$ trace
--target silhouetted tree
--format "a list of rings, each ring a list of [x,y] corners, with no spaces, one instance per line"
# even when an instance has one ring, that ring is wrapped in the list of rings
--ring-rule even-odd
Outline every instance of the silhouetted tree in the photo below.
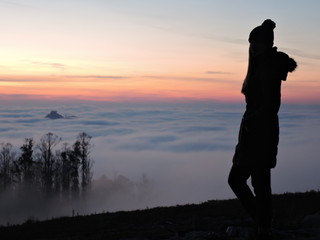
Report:
[[[73,146],[73,150],[69,152],[68,152],[67,156],[70,162],[70,168],[71,186],[71,194],[73,199],[77,199],[79,196],[80,191],[79,182],[79,173],[80,161],[76,154],[75,153],[75,149],[79,149],[79,143],[77,140]]]
[[[62,161],[60,155],[60,151],[57,151],[56,154],[56,156],[54,160],[53,171],[53,180],[54,192],[56,196],[60,196],[61,191],[62,187]]]
[[[35,144],[33,138],[26,138],[20,149],[19,155],[16,157],[17,152],[14,152],[12,144],[8,143],[0,143],[0,191],[4,191],[19,185],[20,184],[25,186],[32,187],[28,190],[40,191],[40,195],[45,194],[46,197],[57,196],[63,196],[68,198],[77,199],[81,192],[84,197],[91,183],[92,174],[91,171],[92,165],[92,161],[90,157],[91,143],[91,136],[85,133],[80,133],[75,142],[71,147],[66,143],[62,144],[60,151],[55,149],[61,140],[57,135],[50,132],[41,137],[39,144]]]
[[[39,151],[40,151],[42,163],[43,163],[42,169],[43,175],[43,183],[45,191],[48,195],[51,195],[53,189],[54,177],[54,164],[55,160],[53,152],[54,147],[59,143],[61,139],[56,135],[50,132],[46,134],[40,139],[40,143],[38,146]]]
[[[62,193],[64,197],[69,197],[70,190],[71,184],[71,163],[70,158],[71,150],[68,145],[67,143],[64,143],[62,147],[62,149],[60,153],[60,156],[62,164],[62,173],[61,171],[62,176],[61,177]]]
[[[29,185],[33,184],[34,176],[35,175],[34,168],[33,151],[34,143],[33,138],[26,138],[24,144],[20,147],[21,153],[20,157],[18,159],[18,166],[21,173],[22,181],[24,184]]]
[[[92,162],[89,155],[92,146],[90,142],[92,137],[86,133],[82,132],[78,136],[76,141],[74,145],[74,152],[77,158],[79,158],[80,163],[81,167],[81,186],[83,195],[84,197],[86,193],[90,184],[92,176],[91,171],[92,166]]]
[[[0,160],[0,188],[3,192],[4,191],[10,188],[12,183],[13,183],[13,163],[15,160],[15,154],[12,150],[13,147],[11,143],[1,143]]]

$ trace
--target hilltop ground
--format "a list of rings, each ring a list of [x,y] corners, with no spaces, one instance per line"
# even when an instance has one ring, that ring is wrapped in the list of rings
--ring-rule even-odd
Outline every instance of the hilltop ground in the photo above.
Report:
[[[87,216],[65,217],[39,222],[30,220],[21,225],[2,227],[0,229],[0,239],[31,239],[35,240],[42,239],[86,239],[91,240],[104,239],[111,240],[115,239],[128,240],[156,240],[161,239],[180,240],[195,240],[206,239],[210,240],[221,239],[252,239],[253,224],[247,217],[236,198],[230,200],[214,200],[199,204],[194,204],[171,207],[161,207],[149,209],[124,212],[106,213]],[[276,239],[320,239],[320,215],[316,213],[320,212],[320,192],[316,191],[302,193],[287,193],[273,196],[274,208],[274,226]],[[225,232],[228,228],[228,234]]]

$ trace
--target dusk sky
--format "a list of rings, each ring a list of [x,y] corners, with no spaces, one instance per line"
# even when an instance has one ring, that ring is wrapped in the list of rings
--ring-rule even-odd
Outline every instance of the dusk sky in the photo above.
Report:
[[[283,100],[289,102],[320,103],[320,84],[318,80],[320,73],[320,33],[318,25],[320,21],[320,2],[316,0],[300,1],[287,0],[279,1],[250,1],[178,0],[67,0],[1,0],[0,5],[0,93],[2,99],[73,99],[121,101],[126,100],[197,100],[244,101],[239,91],[247,67],[248,35],[251,30],[269,17],[277,23],[275,31],[275,44],[279,50],[287,53],[299,63],[297,71],[290,75],[283,86]]]
[[[213,199],[226,199],[235,197],[227,183],[227,178],[231,165],[241,119],[245,106],[240,89],[247,70],[249,32],[268,18],[276,22],[274,45],[297,61],[298,67],[282,85],[282,104],[280,112],[280,140],[277,166],[273,171],[273,193],[304,191],[319,188],[320,94],[320,45],[319,16],[320,0],[299,1],[293,0],[270,1],[250,0],[65,0],[0,0],[0,151],[2,143],[10,142],[18,150],[25,138],[33,138],[37,142],[45,133],[52,132],[62,138],[61,145],[65,142],[71,144],[79,132],[85,132],[92,136],[93,147],[92,151],[94,188],[87,211],[91,212],[125,210],[165,205],[197,203]],[[20,206],[21,199],[7,195],[0,199],[0,212],[9,208],[8,215],[0,216],[0,224],[11,219],[24,219],[34,213],[27,207],[24,212],[14,206]],[[38,213],[40,217],[69,214],[72,210],[59,203],[50,213]],[[63,115],[76,117],[51,120],[44,117],[54,109]],[[136,189],[144,175],[148,178],[146,189]],[[114,190],[107,189],[111,182]],[[129,188],[122,182],[129,183]]]

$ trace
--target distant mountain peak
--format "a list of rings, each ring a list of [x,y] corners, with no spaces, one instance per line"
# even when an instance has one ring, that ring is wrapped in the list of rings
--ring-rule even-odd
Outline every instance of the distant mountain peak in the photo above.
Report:
[[[51,111],[47,116],[46,114],[46,118],[53,119],[57,119],[64,118],[64,116],[63,116],[56,111]]]

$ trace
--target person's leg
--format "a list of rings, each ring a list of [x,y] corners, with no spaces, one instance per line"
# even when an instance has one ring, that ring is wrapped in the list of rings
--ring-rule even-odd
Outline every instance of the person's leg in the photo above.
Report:
[[[271,227],[272,215],[272,201],[271,178],[271,172],[270,168],[257,168],[252,171],[251,178],[252,184],[256,198],[257,213],[256,218],[258,225],[259,230],[263,233],[264,232],[266,233],[270,231]]]
[[[234,165],[233,165],[229,174],[228,181],[229,185],[243,206],[250,216],[254,219],[255,219],[256,215],[256,207],[255,198],[251,190],[247,184],[247,181],[251,174],[249,169],[245,167]]]

